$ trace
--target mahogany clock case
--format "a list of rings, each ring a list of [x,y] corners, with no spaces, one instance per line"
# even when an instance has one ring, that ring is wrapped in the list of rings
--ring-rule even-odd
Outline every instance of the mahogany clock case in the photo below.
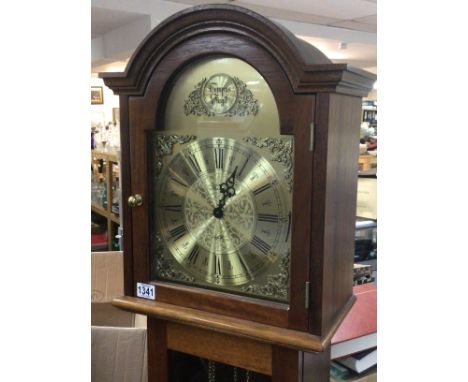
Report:
[[[274,96],[279,114],[281,134],[294,136],[294,156],[290,280],[290,298],[288,304],[264,301],[252,298],[164,282],[156,282],[156,300],[271,325],[324,335],[352,301],[352,273],[358,154],[359,128],[361,100],[371,89],[376,76],[343,64],[333,64],[318,50],[262,16],[240,7],[225,5],[210,5],[190,8],[174,15],[154,29],[135,51],[124,73],[101,73],[104,83],[120,96],[122,196],[125,201],[130,195],[142,194],[144,202],[141,207],[133,208],[123,204],[125,294],[134,297],[136,282],[150,282],[149,223],[149,180],[148,131],[164,131],[164,111],[168,95],[177,75],[190,64],[207,57],[232,57],[240,59],[255,68],[267,82]]]

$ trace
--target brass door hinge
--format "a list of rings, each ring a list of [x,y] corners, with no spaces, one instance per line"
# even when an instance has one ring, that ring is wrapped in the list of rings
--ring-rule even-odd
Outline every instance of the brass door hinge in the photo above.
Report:
[[[315,128],[315,124],[312,122],[310,125],[310,134],[309,149],[310,151],[314,151],[314,142]]]

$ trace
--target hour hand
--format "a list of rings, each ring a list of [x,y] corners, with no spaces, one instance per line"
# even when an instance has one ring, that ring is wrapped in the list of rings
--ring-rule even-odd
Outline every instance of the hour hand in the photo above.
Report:
[[[223,183],[219,186],[219,190],[223,195],[223,200],[228,197],[231,197],[235,195],[235,191],[234,187],[235,181],[235,177],[237,170],[238,167],[236,167],[231,175],[226,181],[227,182]]]

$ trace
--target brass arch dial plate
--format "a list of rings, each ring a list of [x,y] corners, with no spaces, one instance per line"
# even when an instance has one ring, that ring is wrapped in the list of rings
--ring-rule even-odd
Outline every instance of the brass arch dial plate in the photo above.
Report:
[[[172,142],[170,153],[173,145],[182,146],[168,158],[157,157],[156,174],[153,185],[155,196],[152,206],[154,228],[152,235],[153,274],[156,278],[206,286],[275,300],[286,301],[288,297],[290,242],[291,230],[291,196],[284,178],[271,163],[272,151],[252,143],[257,141],[215,137],[197,140],[190,136],[176,138],[167,136],[156,141],[168,148],[168,142]]]
[[[205,115],[208,116],[222,116],[226,117],[256,115],[259,110],[258,100],[255,99],[252,93],[244,82],[237,77],[232,77],[224,73],[218,73],[206,78],[202,79],[195,87],[185,100],[184,107],[184,111],[185,115],[193,114],[199,116]]]

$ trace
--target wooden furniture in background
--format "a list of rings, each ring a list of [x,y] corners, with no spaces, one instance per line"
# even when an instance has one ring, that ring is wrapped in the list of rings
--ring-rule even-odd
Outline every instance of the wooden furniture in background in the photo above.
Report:
[[[91,169],[94,175],[95,179],[101,179],[106,191],[105,204],[97,200],[91,200],[91,211],[104,218],[107,235],[107,250],[116,250],[114,243],[118,228],[121,224],[120,219],[120,213],[112,210],[112,202],[115,197],[116,196],[112,193],[119,190],[113,189],[113,183],[118,182],[120,174],[119,154],[115,152],[108,152],[96,150],[91,150]],[[102,172],[99,172],[98,167],[102,165]]]

